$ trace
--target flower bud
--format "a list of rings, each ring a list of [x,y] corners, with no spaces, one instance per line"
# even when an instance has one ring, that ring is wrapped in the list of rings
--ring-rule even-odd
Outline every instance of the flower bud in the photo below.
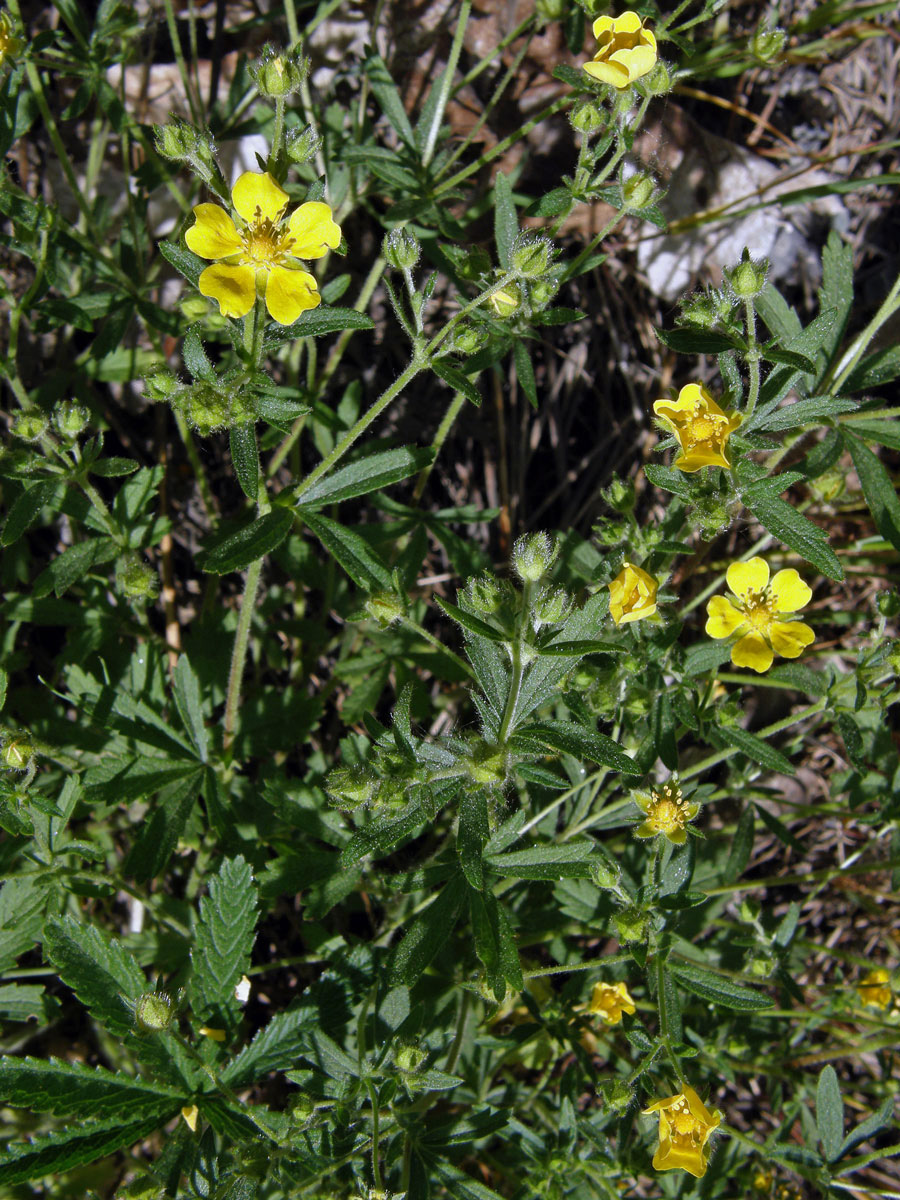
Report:
[[[213,384],[198,380],[171,399],[182,410],[187,421],[202,437],[224,429],[253,422],[257,416],[257,409],[251,396],[224,388],[221,384]]]
[[[534,281],[531,285],[530,292],[531,307],[533,311],[540,311],[550,302],[559,290],[558,284],[551,278]]]
[[[620,876],[620,872],[603,860],[595,860],[590,863],[590,870],[591,878],[597,887],[607,890],[617,890]]]
[[[633,480],[624,480],[615,474],[609,486],[602,493],[606,501],[613,510],[622,514],[627,514],[633,510],[635,502],[635,486]]]
[[[769,29],[764,27],[759,27],[750,40],[750,50],[754,57],[763,62],[769,62],[778,57],[784,48],[788,37],[784,29],[778,28]]]
[[[170,370],[161,363],[149,373],[144,379],[146,390],[145,394],[150,400],[159,401],[170,399],[181,389],[181,383]]]
[[[514,241],[511,253],[512,269],[522,278],[533,280],[542,278],[547,272],[552,262],[553,252],[552,242],[545,238],[521,234]]]
[[[274,98],[282,98],[299,90],[308,74],[310,62],[296,50],[277,52],[270,44],[263,49],[258,63],[250,68],[251,75],[260,94],[265,97]]]
[[[135,1008],[135,1023],[139,1032],[150,1033],[158,1033],[165,1032],[170,1026],[175,1016],[175,1006],[170,996],[164,992],[149,992],[142,995],[137,1001]]]
[[[670,69],[664,61],[658,60],[652,70],[640,80],[641,89],[647,94],[653,96],[661,96],[670,92],[673,86],[673,79]]]
[[[372,772],[365,766],[358,766],[336,768],[330,772],[325,781],[325,788],[331,802],[336,808],[352,809],[371,802],[377,789],[378,781]]]
[[[900,614],[900,593],[895,589],[888,590],[879,592],[876,598],[876,606],[880,615],[887,618],[892,618]]]
[[[394,1063],[402,1073],[413,1073],[419,1070],[427,1056],[427,1052],[417,1045],[410,1043],[400,1044],[394,1054]]]
[[[298,1126],[304,1126],[315,1116],[315,1103],[311,1096],[304,1093],[293,1096],[289,1103],[288,1112],[291,1122]]]
[[[535,8],[535,12],[539,22],[544,23],[561,20],[566,16],[568,9],[568,0],[536,0]]]
[[[117,569],[116,578],[117,587],[121,594],[132,603],[146,603],[155,599],[159,591],[158,575],[150,566],[132,557],[120,562]]]
[[[465,593],[469,604],[476,612],[487,615],[497,612],[503,603],[503,593],[499,584],[489,576],[483,576],[469,581]]]
[[[200,138],[198,131],[187,121],[176,117],[164,126],[156,126],[154,130],[155,147],[158,154],[162,157],[172,161],[189,162],[198,149]]]
[[[571,607],[571,600],[563,588],[555,588],[547,591],[537,599],[534,605],[533,612],[536,627],[561,623],[569,614]]]
[[[645,941],[647,932],[648,916],[638,908],[630,908],[621,911],[614,916],[619,941],[623,943]]]
[[[515,572],[523,582],[537,582],[547,573],[559,550],[553,539],[545,532],[521,535],[514,545],[512,559]]]
[[[726,268],[723,273],[731,289],[736,297],[740,299],[751,299],[759,295],[765,285],[770,264],[767,259],[751,260],[749,251],[745,246],[740,263],[732,268]]]
[[[0,747],[0,766],[13,771],[26,771],[35,758],[35,747],[27,736],[20,734],[4,736],[2,747]]]
[[[19,413],[12,424],[12,435],[22,440],[33,443],[39,442],[47,431],[49,424],[47,417],[42,413],[36,410]]]
[[[285,143],[285,152],[289,161],[297,165],[301,165],[314,159],[321,149],[322,139],[311,125],[302,130],[294,128],[287,132]]]
[[[489,296],[488,301],[498,317],[508,317],[514,314],[519,308],[521,304],[521,292],[515,284],[511,283],[502,288],[495,291]]]
[[[420,257],[421,249],[419,241],[410,230],[403,228],[395,228],[386,235],[383,241],[383,254],[388,264],[397,269],[402,270],[409,269],[415,266]]]
[[[368,616],[377,621],[381,628],[384,630],[404,616],[406,609],[406,604],[403,598],[395,593],[383,592],[370,596],[365,603],[365,610]]]
[[[508,773],[508,757],[505,750],[478,739],[473,745],[471,755],[467,762],[468,773],[474,783],[489,788],[502,786],[506,781]]]
[[[55,407],[53,415],[53,422],[61,436],[67,439],[75,439],[84,431],[89,422],[90,416],[89,412],[85,407],[73,402],[62,401]]]
[[[624,1113],[632,1101],[632,1089],[624,1079],[605,1079],[600,1081],[598,1089],[602,1097],[605,1108],[615,1113]]]
[[[604,128],[608,121],[608,115],[606,111],[594,96],[588,96],[576,102],[572,109],[569,118],[571,124],[575,130],[584,134],[593,134]]]
[[[12,62],[19,54],[24,45],[23,40],[13,35],[13,25],[7,13],[3,12],[0,16],[0,68],[8,62]]]
[[[657,196],[657,188],[653,176],[645,172],[636,172],[622,182],[623,207],[630,212],[639,212],[653,204]]]
[[[720,307],[717,296],[708,292],[691,294],[680,301],[680,308],[679,323],[692,325],[702,329],[712,329],[719,323]]]
[[[488,338],[487,330],[476,326],[464,320],[456,328],[452,336],[452,350],[465,355],[475,354],[484,345]]]

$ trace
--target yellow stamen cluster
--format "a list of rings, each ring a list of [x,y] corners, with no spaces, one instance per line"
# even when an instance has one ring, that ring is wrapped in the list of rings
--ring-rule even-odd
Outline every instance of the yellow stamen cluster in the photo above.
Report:
[[[684,844],[686,837],[686,826],[697,814],[700,805],[685,800],[678,783],[667,782],[647,793],[635,793],[634,798],[635,802],[645,815],[645,820],[635,831],[636,837],[649,838],[662,835],[675,844]]]

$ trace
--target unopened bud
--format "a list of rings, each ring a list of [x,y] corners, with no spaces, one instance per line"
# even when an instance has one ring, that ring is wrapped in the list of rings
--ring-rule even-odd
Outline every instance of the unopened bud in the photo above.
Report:
[[[623,1113],[631,1103],[633,1093],[631,1087],[622,1079],[606,1079],[600,1081],[598,1089],[602,1097],[605,1108],[615,1113]]]
[[[623,181],[622,188],[623,205],[628,212],[639,212],[653,204],[657,195],[657,189],[655,181],[650,173],[636,172]]]
[[[474,354],[483,347],[488,338],[488,334],[486,330],[464,321],[457,326],[452,337],[452,347],[454,351],[466,355]]]
[[[545,23],[562,20],[565,16],[568,10],[568,0],[536,0],[535,11],[539,21]]]
[[[170,996],[163,992],[149,992],[142,995],[138,1000],[135,1007],[135,1022],[139,1031],[149,1033],[158,1033],[163,1032],[169,1028],[175,1016],[175,1006]]]
[[[394,1055],[394,1063],[402,1073],[412,1073],[418,1071],[427,1056],[427,1052],[417,1045],[407,1043],[399,1046]]]
[[[546,532],[538,532],[522,535],[514,545],[512,558],[515,572],[523,582],[537,582],[546,574],[556,556],[558,548],[553,539]]]
[[[156,150],[160,156],[173,161],[188,161],[196,153],[199,141],[198,131],[188,122],[180,118],[174,118],[164,126],[155,126],[154,133]]]
[[[182,385],[172,372],[161,365],[151,370],[144,378],[147,398],[156,401],[168,400],[180,390]]]
[[[895,589],[884,590],[879,592],[876,598],[876,606],[880,615],[889,618],[896,617],[900,612],[900,593]]]
[[[635,486],[633,480],[624,480],[615,475],[608,488],[604,490],[602,494],[611,508],[618,513],[627,514],[633,510],[635,502]]]
[[[638,908],[631,908],[620,911],[614,918],[619,940],[623,943],[644,941],[647,933],[648,919],[647,915]]]
[[[574,105],[569,118],[571,124],[576,131],[586,134],[592,134],[605,127],[609,119],[607,112],[594,96],[581,99]]]
[[[770,62],[781,54],[787,40],[787,35],[784,29],[778,28],[768,29],[761,26],[750,39],[750,50],[754,57],[763,62]]]
[[[559,290],[558,284],[551,278],[537,280],[530,285],[530,299],[532,310],[538,311],[546,307]]]
[[[642,91],[651,96],[662,96],[671,91],[674,83],[670,69],[664,61],[658,60],[652,70],[640,79],[639,83]]]
[[[296,50],[277,52],[271,45],[264,47],[257,64],[249,69],[260,95],[271,98],[282,98],[299,90],[308,74],[309,62]]]
[[[620,876],[620,872],[604,861],[595,861],[590,862],[590,870],[591,878],[595,885],[605,890],[617,890]]]
[[[510,283],[503,288],[493,291],[489,297],[489,303],[498,317],[508,317],[514,314],[519,308],[521,304],[521,293],[515,284]]]
[[[285,152],[289,161],[297,165],[301,165],[314,159],[322,145],[322,139],[312,126],[307,126],[304,130],[292,129],[287,133],[285,143]]]
[[[467,764],[469,775],[473,782],[479,785],[489,787],[501,786],[505,783],[508,773],[508,757],[505,750],[484,742],[476,742]]]
[[[27,411],[19,414],[15,419],[12,426],[12,432],[14,436],[22,440],[33,443],[38,442],[47,431],[49,424],[47,417],[43,413],[36,411]]]
[[[547,272],[552,262],[553,250],[551,242],[545,238],[534,237],[521,233],[515,240],[511,253],[512,268],[520,277],[531,280],[541,279]]]
[[[86,408],[76,403],[63,401],[56,406],[53,415],[53,422],[61,436],[68,439],[77,438],[85,429],[89,422],[90,414]]]
[[[137,603],[146,603],[155,599],[158,594],[159,586],[157,574],[150,566],[136,559],[128,559],[119,564],[116,577],[119,590],[127,600]]]
[[[406,605],[403,598],[395,593],[389,592],[382,592],[370,596],[365,603],[365,610],[368,616],[377,621],[381,628],[386,629],[405,615]]]
[[[466,588],[466,597],[471,607],[477,612],[487,615],[497,612],[503,602],[503,593],[501,588],[495,580],[489,576],[484,576],[470,580]]]
[[[0,765],[9,770],[16,771],[23,771],[27,769],[35,757],[35,749],[29,738],[23,735],[13,735],[4,740],[3,744],[0,748]]]
[[[536,625],[551,625],[561,623],[569,613],[571,608],[571,600],[563,588],[555,588],[548,591],[537,599],[534,605],[533,613]]]
[[[680,301],[680,309],[679,322],[683,324],[689,324],[702,329],[712,329],[718,324],[720,316],[720,306],[717,296],[709,292],[692,294]]]
[[[770,265],[767,259],[752,260],[746,247],[742,255],[741,262],[736,266],[730,269],[726,268],[723,273],[731,289],[736,297],[740,299],[751,299],[759,295],[765,285]]]
[[[377,789],[378,781],[372,772],[364,766],[358,765],[353,767],[343,767],[332,770],[326,778],[325,788],[332,804],[339,808],[352,809],[371,802]]]
[[[415,266],[420,257],[421,249],[419,241],[412,232],[404,228],[396,228],[386,235],[383,242],[383,254],[389,265],[400,270],[410,269]]]

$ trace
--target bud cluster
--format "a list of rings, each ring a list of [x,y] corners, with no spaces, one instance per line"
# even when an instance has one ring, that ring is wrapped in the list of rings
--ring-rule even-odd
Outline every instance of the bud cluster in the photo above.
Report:
[[[155,142],[157,153],[170,161],[186,163],[203,182],[219,191],[226,190],[216,156],[215,144],[211,134],[206,130],[199,130],[182,118],[176,116],[164,126],[157,126],[155,130]]]
[[[183,384],[163,365],[145,377],[146,395],[154,401],[165,401],[182,413],[190,426],[201,436],[208,436],[213,433],[254,422],[258,415],[258,406],[254,397],[220,380],[214,383],[199,380],[189,385]]]

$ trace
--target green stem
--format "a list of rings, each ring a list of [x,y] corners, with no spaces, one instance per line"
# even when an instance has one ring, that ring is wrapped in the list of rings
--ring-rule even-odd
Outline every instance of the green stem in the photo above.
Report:
[[[374,1186],[379,1191],[383,1191],[383,1184],[379,1160],[380,1156],[379,1143],[379,1109],[377,1096],[374,1086],[368,1077],[364,1082],[370,1098],[372,1109],[372,1169]]]
[[[179,73],[189,105],[192,121],[196,126],[200,126],[202,122],[202,114],[196,99],[180,40],[174,8],[171,0],[165,0],[165,5],[167,28],[174,52]]]
[[[492,284],[455,314],[447,324],[427,345],[424,352],[426,357],[430,357],[450,333],[456,324],[470,312],[481,305],[493,295],[518,277],[515,272],[506,272],[501,278]]]
[[[412,631],[435,647],[444,655],[455,663],[469,678],[474,680],[477,678],[473,669],[467,661],[446,646],[435,636],[410,617],[404,615],[399,618],[399,623]]]
[[[274,165],[278,162],[281,151],[284,131],[285,101],[283,96],[276,96],[275,101],[275,121],[270,150],[269,162]]]
[[[460,996],[459,1009],[454,1037],[445,1064],[445,1070],[447,1074],[453,1074],[462,1048],[471,997],[468,990],[462,989]]]
[[[764,740],[822,712],[827,706],[827,700],[823,698],[814,704],[794,714],[772,724],[757,732],[755,736]],[[680,777],[682,781],[686,780],[700,774],[721,762],[725,761],[740,751],[738,747],[730,747],[724,750],[718,751],[681,772]]]
[[[496,743],[501,746],[505,745],[514,718],[524,676],[525,665],[523,655],[525,634],[530,612],[530,602],[534,584],[530,581],[524,581],[521,597],[521,606],[515,638],[511,645],[512,667],[509,690]]]
[[[756,330],[756,316],[752,299],[748,298],[744,300],[746,324],[746,330],[748,347],[746,355],[750,377],[750,387],[747,405],[743,414],[743,419],[745,423],[749,421],[753,414],[759,397],[761,381],[760,354],[757,343]]]
[[[875,334],[900,306],[900,276],[898,276],[889,293],[871,321],[857,337],[839,363],[837,372],[829,390],[832,394],[838,392],[841,386],[854,369],[872,338]]]
[[[421,364],[414,359],[394,383],[388,387],[369,409],[344,436],[331,452],[302,482],[297,489],[295,495],[298,500],[316,482],[331,469],[415,376],[422,370]]]
[[[223,729],[223,747],[226,752],[230,751],[233,741],[245,662],[248,648],[250,628],[260,581],[263,560],[260,558],[251,563],[247,571],[233,648],[228,682]]]
[[[450,96],[454,75],[461,51],[465,32],[472,5],[472,0],[462,0],[459,16],[447,64],[441,76],[440,91],[436,107],[432,115],[421,160],[423,168],[428,166],[433,156],[445,109]]]
[[[435,453],[432,462],[419,473],[413,493],[412,505],[416,507],[421,500],[426,485],[441,449],[465,403],[465,398],[460,392],[455,394],[439,426],[432,443],[432,447]]]
[[[626,210],[622,209],[617,212],[603,228],[577,256],[566,269],[562,277],[563,282],[573,278],[577,275],[580,267],[593,254],[597,247],[626,215]]]

